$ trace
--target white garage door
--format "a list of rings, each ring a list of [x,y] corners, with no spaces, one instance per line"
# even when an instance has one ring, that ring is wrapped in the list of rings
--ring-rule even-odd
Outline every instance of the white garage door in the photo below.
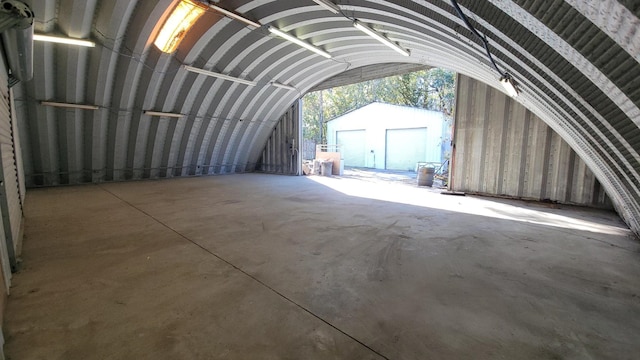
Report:
[[[427,149],[427,128],[414,128],[410,129],[388,129],[386,133],[386,159],[385,168],[392,170],[414,170],[415,166],[417,162],[425,161]]]
[[[336,136],[337,142],[341,147],[342,154],[345,166],[360,167],[365,167],[365,130],[350,130],[346,131],[337,131]]]

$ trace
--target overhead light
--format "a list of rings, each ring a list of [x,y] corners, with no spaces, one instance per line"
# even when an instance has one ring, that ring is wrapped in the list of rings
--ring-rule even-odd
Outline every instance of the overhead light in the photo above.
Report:
[[[206,5],[190,0],[181,0],[167,19],[158,34],[154,43],[162,52],[169,53],[174,52],[188,31],[202,14],[206,11]]]
[[[337,14],[341,11],[339,7],[335,4],[332,2],[328,0],[312,0],[316,3],[327,10],[333,12],[331,13]]]
[[[93,105],[79,104],[69,103],[65,103],[46,101],[41,101],[40,104],[44,106],[62,107],[67,108],[73,108],[91,110],[95,110],[99,109],[99,106]]]
[[[409,56],[410,54],[409,52],[387,38],[356,20],[353,23],[354,27],[358,29],[377,40],[391,48],[397,52],[405,56]]]
[[[95,42],[87,40],[81,39],[72,38],[46,35],[42,34],[33,34],[33,40],[36,41],[49,42],[80,46],[89,47],[95,47]]]
[[[270,26],[269,31],[274,34],[281,37],[298,45],[316,53],[327,58],[332,58],[332,55],[314,46],[295,37],[287,33],[275,28]]]
[[[178,113],[172,113],[153,111],[149,110],[145,110],[143,113],[146,115],[153,116],[170,117],[177,118],[181,118],[185,115]]]
[[[298,89],[292,86],[275,82],[271,82],[271,84],[272,86],[284,89],[292,90],[297,91]]]
[[[515,82],[511,76],[510,74],[506,73],[500,78],[500,81],[505,90],[509,96],[513,97],[517,97],[519,93],[519,91]]]
[[[240,83],[245,84],[251,86],[256,86],[257,84],[256,82],[239,78],[234,77],[219,73],[209,71],[201,69],[186,65],[183,65],[183,68],[188,71],[205,75],[231,81]]]
[[[209,7],[231,18],[239,21],[256,28],[260,28],[262,26],[259,23],[248,19],[242,16],[213,4],[208,4]]]

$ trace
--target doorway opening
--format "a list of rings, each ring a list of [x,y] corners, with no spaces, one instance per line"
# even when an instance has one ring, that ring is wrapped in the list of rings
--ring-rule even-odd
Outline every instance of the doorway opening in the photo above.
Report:
[[[318,145],[336,145],[340,152],[341,165],[347,172],[352,169],[391,172],[406,172],[416,174],[421,166],[431,166],[436,168],[438,177],[446,184],[449,161],[451,157],[456,76],[455,72],[439,68],[430,68],[354,83],[348,76],[343,81],[344,85],[310,92],[303,97],[303,158],[313,169],[313,160],[321,156]]]

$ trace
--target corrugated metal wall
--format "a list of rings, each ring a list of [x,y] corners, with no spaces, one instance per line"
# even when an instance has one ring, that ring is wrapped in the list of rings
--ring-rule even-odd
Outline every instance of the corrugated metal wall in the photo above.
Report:
[[[20,177],[18,171],[17,156],[20,156],[20,148],[15,146],[14,140],[17,136],[15,124],[12,118],[12,101],[8,84],[8,70],[3,58],[0,62],[0,215],[3,219],[0,223],[0,261],[6,289],[8,294],[12,270],[17,264],[16,258],[19,254],[22,232],[23,216],[22,209],[24,193],[20,191],[21,187]]]
[[[300,164],[300,143],[301,139],[300,116],[301,104],[299,100],[294,103],[280,119],[277,124],[273,129],[263,149],[262,154],[256,166],[256,171],[277,174],[285,174],[294,175],[299,174]]]
[[[451,190],[532,199],[542,199],[566,203],[611,208],[611,203],[597,179],[565,141],[540,119],[524,107],[502,93],[484,84],[463,75],[458,75],[458,93],[454,134],[455,144],[455,151],[451,184]]]
[[[10,285],[11,273],[11,258],[15,259],[15,254],[13,250],[13,246],[8,246],[9,244],[6,237],[7,232],[5,230],[4,221],[0,221],[0,265],[5,286],[3,294],[8,293]],[[4,122],[5,119],[10,116],[9,109],[7,105],[6,91],[3,90],[7,88],[7,73],[4,61],[0,58],[0,121]],[[0,215],[3,219],[7,213],[4,206],[0,206]],[[0,203],[6,204],[6,196],[2,193],[0,193]]]
[[[22,219],[22,205],[20,199],[13,142],[13,130],[11,118],[11,111],[7,79],[5,74],[4,79],[0,80],[0,192],[0,206],[7,245],[9,259],[12,267],[16,266],[16,251]]]
[[[11,121],[13,136],[13,146],[17,176],[20,203],[21,207],[24,207],[26,192],[26,187],[24,166],[22,150],[19,133],[19,129],[17,121],[15,102],[15,96],[10,88],[9,96],[10,102]]]

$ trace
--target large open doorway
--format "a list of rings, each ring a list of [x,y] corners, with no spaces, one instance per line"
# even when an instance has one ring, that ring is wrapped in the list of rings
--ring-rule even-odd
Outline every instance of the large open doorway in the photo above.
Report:
[[[382,170],[399,170],[416,172],[421,164],[428,163],[438,167],[441,176],[445,175],[451,152],[452,124],[455,99],[455,72],[435,68],[423,69],[354,83],[352,77],[342,75],[339,79],[331,79],[328,83],[335,86],[308,93],[303,99],[304,159],[311,160],[317,157],[315,147],[319,144],[335,145],[341,154],[342,164],[345,168],[366,168]],[[380,68],[376,66],[376,72],[380,74]]]

